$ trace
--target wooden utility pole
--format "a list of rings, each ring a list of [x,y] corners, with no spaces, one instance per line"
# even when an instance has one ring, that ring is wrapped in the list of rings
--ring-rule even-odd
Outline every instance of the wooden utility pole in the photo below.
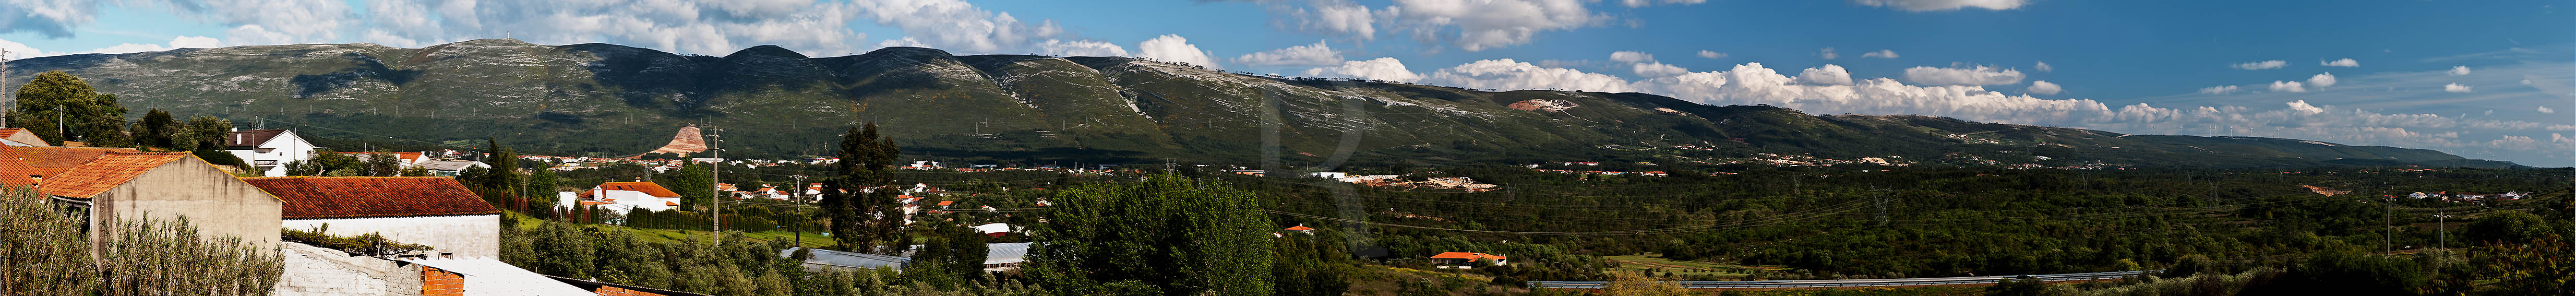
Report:
[[[718,188],[718,184],[721,184],[720,174],[723,161],[720,153],[724,150],[717,147],[721,141],[720,137],[721,129],[710,129],[711,133],[706,136],[708,149],[714,161],[710,167],[711,174],[710,179],[710,204],[713,209],[710,216],[713,224],[711,228],[714,238],[715,245],[721,247],[722,235],[721,220],[722,222],[721,204],[723,200],[722,192]]]

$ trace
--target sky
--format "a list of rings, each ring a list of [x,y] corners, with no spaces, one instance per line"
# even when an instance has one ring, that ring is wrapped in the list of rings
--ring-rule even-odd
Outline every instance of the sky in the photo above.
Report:
[[[1817,114],[1923,114],[1989,122],[2084,128],[2135,134],[2282,137],[2346,144],[2419,148],[2545,167],[2576,166],[2576,11],[2561,13],[2567,1],[2184,1],[1896,0],[1738,1],[1680,0],[1261,0],[1249,1],[667,0],[447,1],[227,0],[0,0],[0,46],[16,57],[301,43],[372,43],[409,48],[483,38],[512,38],[540,44],[609,43],[718,57],[756,45],[778,45],[816,57],[858,54],[889,46],[932,47],[958,54],[1031,54],[1140,57],[1264,74],[1377,79],[1499,90],[1542,89],[1651,93],[1716,105],[1769,104]]]

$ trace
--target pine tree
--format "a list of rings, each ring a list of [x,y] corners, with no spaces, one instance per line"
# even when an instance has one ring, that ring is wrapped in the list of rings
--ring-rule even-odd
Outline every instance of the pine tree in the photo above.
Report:
[[[890,183],[888,170],[900,152],[891,138],[880,135],[878,127],[872,122],[845,132],[838,155],[840,159],[835,166],[835,176],[827,179],[821,203],[830,219],[829,229],[842,250],[859,252],[890,253],[909,243],[910,239],[902,232],[904,214],[898,201],[898,191],[886,186]]]

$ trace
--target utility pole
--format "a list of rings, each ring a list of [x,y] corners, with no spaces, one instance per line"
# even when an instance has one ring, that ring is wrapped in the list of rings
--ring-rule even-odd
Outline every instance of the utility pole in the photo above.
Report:
[[[722,199],[721,192],[717,188],[717,184],[721,184],[720,174],[723,161],[720,153],[724,150],[719,148],[721,129],[711,129],[711,133],[707,137],[708,150],[715,161],[710,165],[711,176],[710,185],[712,213],[711,218],[713,225],[711,229],[714,235],[714,241],[717,246],[721,246],[722,233],[721,224],[722,217],[721,208]]]
[[[0,128],[5,128],[7,125],[7,116],[10,112],[9,106],[14,103],[14,91],[7,90],[6,86],[8,70],[6,64],[8,51],[5,49],[0,49],[0,93],[4,93],[11,94],[6,98],[0,98]]]
[[[802,175],[794,175],[790,177],[794,182],[790,184],[791,202],[798,206],[794,207],[798,213],[798,217],[805,217],[805,208],[802,200],[801,193],[806,176]],[[795,246],[801,248],[806,247],[801,244],[801,237],[803,221],[794,221],[792,225],[800,226],[793,230]]]
[[[2437,208],[2437,226],[2438,230],[2437,241],[2438,242],[2437,249],[2447,250],[2447,242],[2446,209],[2448,201],[2444,200],[2444,205]]]
[[[1888,216],[1887,205],[1888,201],[1884,194],[1884,190],[1875,185],[1870,186],[1878,212],[1874,217],[1879,220],[1879,226],[1884,227],[1888,225]]]

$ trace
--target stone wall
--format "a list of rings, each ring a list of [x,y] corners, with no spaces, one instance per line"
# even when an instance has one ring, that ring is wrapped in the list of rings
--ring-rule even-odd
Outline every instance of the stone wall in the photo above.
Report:
[[[408,265],[389,260],[360,256],[353,257],[350,253],[291,242],[278,242],[278,246],[284,258],[284,270],[272,294],[278,296],[375,295],[418,296],[423,292],[423,275],[418,265]]]

